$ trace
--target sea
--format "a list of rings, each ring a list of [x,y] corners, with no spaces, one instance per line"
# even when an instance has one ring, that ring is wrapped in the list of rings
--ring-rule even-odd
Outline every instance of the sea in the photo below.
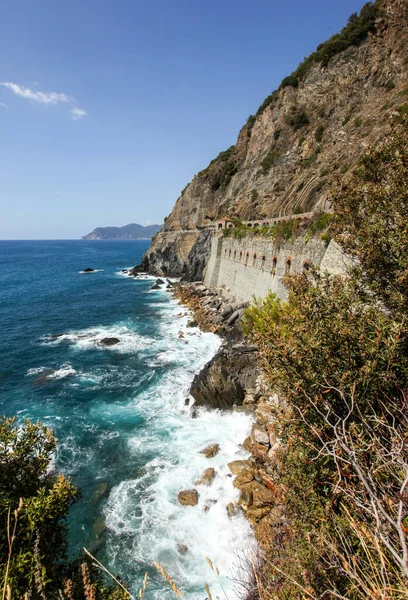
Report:
[[[240,568],[246,562],[253,540],[249,525],[242,515],[229,518],[225,506],[238,498],[227,462],[248,457],[241,444],[252,428],[249,415],[202,409],[193,414],[188,391],[194,376],[216,352],[222,342],[218,336],[187,326],[190,316],[164,286],[152,291],[153,278],[134,279],[121,271],[139,263],[149,241],[0,241],[0,414],[42,422],[53,429],[60,443],[50,468],[69,476],[83,494],[69,514],[69,539],[71,556],[85,547],[114,574],[127,581],[133,594],[137,595],[146,571],[149,575],[145,600],[167,600],[176,596],[152,564],[160,563],[188,600],[207,599],[206,583],[213,597],[235,599],[241,588]],[[199,492],[199,503],[192,508],[178,505],[178,491],[194,488]],[[218,473],[211,487],[193,484],[210,465]],[[212,442],[220,443],[220,452],[210,460],[199,451]],[[105,337],[116,337],[120,342],[107,348],[99,343]],[[88,267],[96,271],[82,273]]]

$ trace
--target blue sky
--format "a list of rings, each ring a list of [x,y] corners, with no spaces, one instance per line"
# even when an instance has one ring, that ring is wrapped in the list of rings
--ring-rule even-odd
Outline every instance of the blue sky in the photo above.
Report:
[[[98,226],[159,222],[169,213],[182,188],[222,150],[234,143],[240,127],[263,100],[316,46],[342,27],[351,13],[359,10],[364,2],[356,0],[251,0],[39,0],[2,0],[0,8],[0,102],[0,239],[77,238]]]

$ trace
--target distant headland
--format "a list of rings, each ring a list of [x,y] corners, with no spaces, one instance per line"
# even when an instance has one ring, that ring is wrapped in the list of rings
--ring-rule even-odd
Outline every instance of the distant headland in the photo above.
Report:
[[[161,225],[154,224],[148,226],[144,226],[133,223],[120,227],[98,227],[88,234],[83,236],[81,239],[86,240],[127,240],[150,239],[161,229]]]

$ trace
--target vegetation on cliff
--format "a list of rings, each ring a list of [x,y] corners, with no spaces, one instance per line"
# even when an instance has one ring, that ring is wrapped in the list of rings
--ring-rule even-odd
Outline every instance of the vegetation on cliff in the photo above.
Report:
[[[272,295],[256,303],[246,313],[246,330],[252,341],[258,344],[271,386],[287,399],[289,410],[281,421],[279,434],[284,444],[277,460],[268,466],[278,497],[285,502],[287,525],[275,526],[272,520],[258,526],[263,554],[261,561],[259,595],[263,600],[307,597],[360,599],[373,598],[408,599],[408,453],[407,438],[408,378],[407,265],[408,235],[405,216],[408,209],[407,165],[408,127],[406,121],[396,126],[387,139],[364,156],[348,182],[337,185],[333,195],[336,239],[358,262],[346,278],[311,272],[291,278],[288,302],[282,302]]]

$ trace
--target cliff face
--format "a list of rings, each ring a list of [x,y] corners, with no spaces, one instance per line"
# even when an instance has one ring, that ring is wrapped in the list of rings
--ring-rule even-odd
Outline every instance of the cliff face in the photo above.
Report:
[[[202,267],[208,254],[209,242],[200,229],[215,218],[237,215],[244,220],[323,209],[328,205],[328,177],[346,175],[366,147],[381,138],[387,130],[390,117],[408,109],[408,16],[406,0],[386,0],[381,6],[381,13],[363,41],[331,56],[329,60],[312,62],[300,78],[274,92],[240,131],[236,145],[221,154],[205,169],[196,175],[178,199],[162,230],[157,234],[143,262],[143,268],[151,272],[197,279],[202,278]],[[189,271],[188,264],[192,255],[201,264]]]

